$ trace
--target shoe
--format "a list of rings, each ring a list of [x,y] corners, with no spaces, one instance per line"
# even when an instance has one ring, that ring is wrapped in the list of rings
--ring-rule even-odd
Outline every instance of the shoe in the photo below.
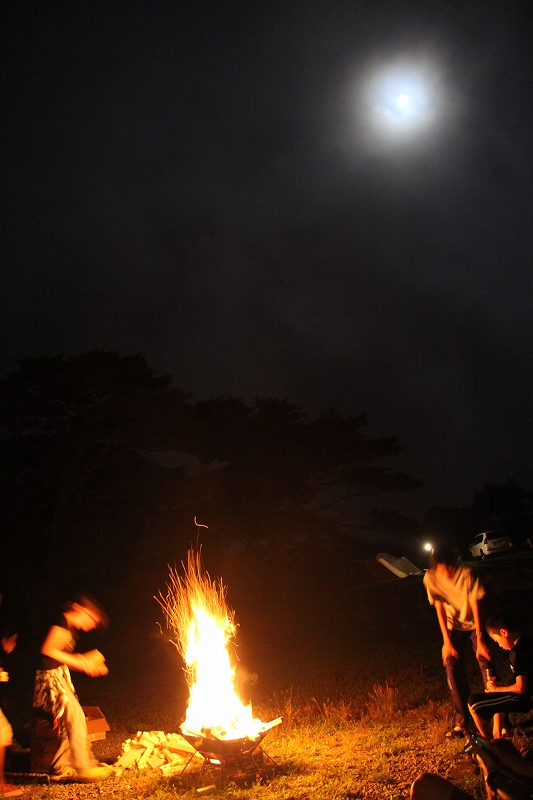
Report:
[[[81,782],[91,783],[106,780],[115,775],[115,771],[110,765],[100,764],[99,765],[82,769],[76,771],[76,779]]]
[[[465,734],[464,729],[459,726],[455,726],[452,730],[446,732],[445,738],[450,739],[460,738],[464,738]]]
[[[50,776],[50,780],[56,782],[66,780],[72,780],[76,778],[76,772],[74,768],[70,766],[67,766],[60,771],[51,775]]]
[[[0,797],[4,798],[11,797],[16,797],[20,796],[24,793],[24,789],[15,785],[7,783],[2,783],[0,786]]]

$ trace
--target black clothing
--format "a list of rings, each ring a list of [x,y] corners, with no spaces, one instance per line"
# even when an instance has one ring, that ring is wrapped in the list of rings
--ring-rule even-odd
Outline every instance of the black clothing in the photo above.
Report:
[[[527,691],[523,694],[512,692],[496,692],[472,695],[469,702],[471,707],[482,719],[489,720],[497,713],[527,713],[531,708],[531,699],[533,695],[533,637],[523,634],[509,653],[509,660],[511,668],[515,676],[524,676],[527,680]]]
[[[77,640],[77,630],[70,629],[65,616],[61,615],[54,623],[55,626],[64,628],[69,631],[71,638],[71,645],[66,652],[73,652],[75,648]],[[62,665],[63,663],[41,653],[41,670],[46,671],[55,669]]]
[[[529,696],[533,696],[533,637],[526,634],[523,634],[510,652],[509,655],[510,666],[515,676],[521,675],[527,677],[527,688]]]

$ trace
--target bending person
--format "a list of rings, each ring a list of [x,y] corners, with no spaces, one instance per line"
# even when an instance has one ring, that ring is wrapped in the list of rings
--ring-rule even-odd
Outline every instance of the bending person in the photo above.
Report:
[[[470,568],[457,563],[457,554],[452,548],[442,546],[431,553],[428,571],[424,575],[424,583],[430,604],[435,608],[443,640],[442,657],[457,719],[457,723],[453,730],[446,733],[447,737],[463,737],[465,731],[472,723],[468,705],[470,690],[464,662],[466,647],[470,641],[475,653],[485,684],[487,671],[491,666],[489,653],[482,639],[482,630],[478,603],[485,593],[478,579],[474,578]]]
[[[491,615],[486,624],[486,629],[491,638],[503,649],[508,651],[510,666],[515,678],[515,682],[507,686],[498,685],[497,681],[490,679],[487,683],[485,693],[475,694],[470,698],[470,711],[480,733],[488,739],[501,737],[501,718],[508,713],[527,713],[532,707],[531,697],[533,693],[533,637],[523,634],[510,616],[503,612]]]
[[[59,728],[60,743],[52,764],[52,780],[68,779],[89,782],[104,780],[115,773],[108,765],[99,764],[93,753],[88,737],[86,719],[71,681],[70,668],[95,677],[108,673],[102,653],[96,650],[84,653],[74,653],[78,632],[106,626],[108,622],[106,614],[96,601],[86,596],[81,596],[78,601],[68,603],[61,618],[51,627],[41,648],[42,668],[37,671],[33,707],[53,721],[54,728]]]

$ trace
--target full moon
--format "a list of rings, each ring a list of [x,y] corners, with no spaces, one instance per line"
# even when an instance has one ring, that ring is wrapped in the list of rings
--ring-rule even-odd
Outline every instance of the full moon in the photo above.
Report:
[[[424,135],[437,123],[442,107],[442,81],[436,65],[425,59],[419,61],[415,58],[405,58],[389,64],[369,65],[365,71],[359,86],[360,95],[354,109],[367,131],[372,145],[377,145],[380,140],[393,147]]]
[[[397,103],[398,107],[402,109],[406,109],[409,105],[409,96],[406,94],[400,94],[398,98],[397,99]]]

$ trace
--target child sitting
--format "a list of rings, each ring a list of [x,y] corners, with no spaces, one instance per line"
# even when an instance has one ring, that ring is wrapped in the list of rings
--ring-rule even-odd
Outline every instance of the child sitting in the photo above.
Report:
[[[531,696],[533,692],[533,637],[522,633],[509,615],[502,612],[492,615],[486,622],[486,631],[495,642],[503,649],[509,651],[509,662],[516,681],[508,686],[499,685],[494,679],[488,679],[485,693],[471,695],[469,706],[473,718],[480,733],[488,739],[501,737],[501,722],[504,715],[511,712],[526,713],[531,709]],[[494,731],[491,725],[494,717]]]

